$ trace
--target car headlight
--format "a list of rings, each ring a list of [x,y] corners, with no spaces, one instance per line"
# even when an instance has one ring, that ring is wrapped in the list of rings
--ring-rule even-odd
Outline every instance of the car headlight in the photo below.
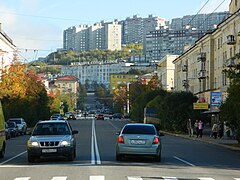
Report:
[[[39,143],[35,141],[28,141],[28,147],[38,147],[39,145]]]
[[[71,141],[62,141],[60,145],[61,146],[71,146]]]

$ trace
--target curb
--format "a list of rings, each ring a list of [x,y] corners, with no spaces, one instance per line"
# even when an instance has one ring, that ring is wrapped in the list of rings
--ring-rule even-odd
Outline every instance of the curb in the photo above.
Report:
[[[185,135],[177,134],[172,133],[164,131],[161,131],[162,133],[167,134],[173,136],[179,137],[192,140],[195,141],[200,141],[206,143],[215,145],[229,149],[235,151],[240,151],[240,147],[236,147],[224,144],[217,143],[217,142],[210,141],[206,139],[196,138],[192,138]]]

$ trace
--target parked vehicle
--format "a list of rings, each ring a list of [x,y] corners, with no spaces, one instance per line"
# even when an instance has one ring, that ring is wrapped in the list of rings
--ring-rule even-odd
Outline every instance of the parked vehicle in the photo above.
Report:
[[[61,114],[53,114],[50,118],[50,120],[64,120],[64,116]]]
[[[11,138],[10,129],[9,131],[8,125],[5,121],[4,125],[5,123],[5,135],[7,140]]]
[[[150,124],[126,124],[122,129],[120,133],[116,133],[119,135],[118,136],[116,147],[116,160],[118,161],[122,160],[123,157],[129,155],[152,156],[154,157],[156,161],[161,161],[161,151],[162,147],[160,138],[158,134],[154,125]]]
[[[76,118],[75,113],[74,115],[73,113],[69,115],[67,119],[70,120],[76,120]]]
[[[0,158],[3,158],[5,154],[6,142],[5,129],[5,125],[4,123],[5,121],[3,112],[2,107],[1,100],[0,102]]]
[[[120,119],[124,118],[123,114],[119,113],[116,113],[112,115],[112,118],[116,119]]]
[[[98,114],[94,117],[98,120],[104,120],[104,115],[102,114]]]
[[[24,135],[22,134],[26,134],[27,130],[27,125],[24,119],[22,118],[11,118],[7,121],[10,122],[15,122],[17,124],[18,128],[18,130],[19,134]]]
[[[69,161],[73,161],[76,156],[76,141],[74,135],[78,133],[78,131],[72,129],[68,121],[50,120],[46,120],[48,121],[41,121],[37,123],[32,132],[31,136],[28,141],[27,144],[27,152],[28,160],[29,162],[33,162],[37,159],[39,158],[52,156],[59,157],[64,157],[68,159]]]
[[[17,137],[19,134],[17,124],[14,122],[7,122],[8,126],[8,128],[10,131],[11,137]]]

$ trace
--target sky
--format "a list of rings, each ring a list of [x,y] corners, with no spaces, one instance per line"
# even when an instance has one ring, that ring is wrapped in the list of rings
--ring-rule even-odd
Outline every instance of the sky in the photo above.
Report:
[[[18,57],[22,60],[29,62],[39,57],[45,57],[63,46],[63,31],[71,26],[82,25],[82,24],[91,25],[102,20],[111,21],[115,19],[123,20],[134,15],[137,15],[141,17],[148,17],[150,14],[161,17],[168,21],[174,18],[180,18],[186,15],[196,15],[206,2],[208,2],[206,5],[199,13],[208,13],[225,11],[229,11],[229,5],[231,0],[154,0],[95,0],[0,0],[0,21],[2,29],[13,41],[14,45],[18,48]],[[218,8],[217,8],[220,4],[222,5]]]

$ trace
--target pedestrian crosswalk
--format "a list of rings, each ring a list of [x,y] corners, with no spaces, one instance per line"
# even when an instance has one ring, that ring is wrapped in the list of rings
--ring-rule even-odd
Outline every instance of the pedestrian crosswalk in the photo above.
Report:
[[[123,177],[123,180],[156,180],[154,179],[163,180],[185,180],[190,178],[186,178],[170,177],[165,176],[157,177],[150,177],[132,176],[126,176],[128,177]],[[111,177],[108,178],[104,176],[100,175],[95,175],[93,176],[88,176],[90,177],[86,180],[112,180]],[[55,177],[50,177],[46,179],[57,180],[71,180],[71,178],[67,179],[69,178],[66,176],[53,176]],[[195,178],[191,178],[191,180],[218,180],[211,177],[197,177]],[[12,180],[31,180],[31,178],[31,177],[16,177],[16,178]],[[229,178],[229,180],[240,180],[240,178]],[[36,179],[34,178],[32,178],[32,179]],[[80,177],[79,179],[81,179]]]

